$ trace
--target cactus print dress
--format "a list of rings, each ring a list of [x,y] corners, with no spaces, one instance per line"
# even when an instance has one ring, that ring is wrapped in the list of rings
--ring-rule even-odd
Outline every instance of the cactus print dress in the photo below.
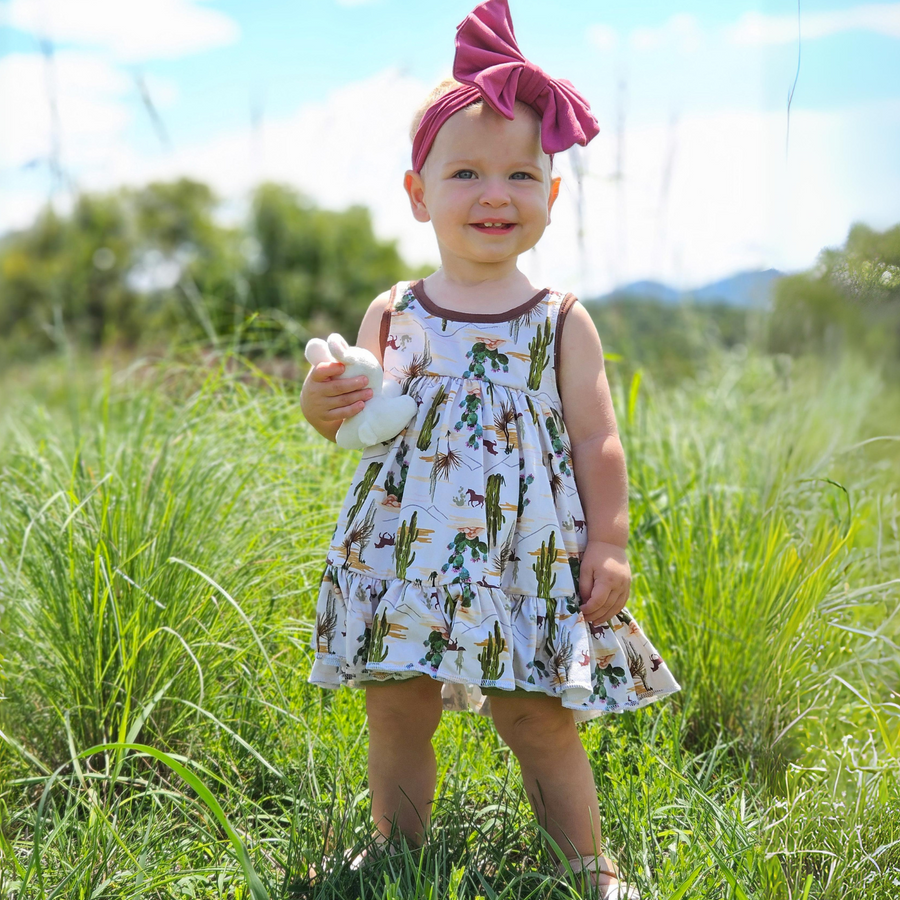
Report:
[[[587,536],[556,379],[564,316],[575,298],[546,289],[504,315],[462,313],[436,306],[419,282],[394,286],[380,328],[385,373],[418,401],[417,415],[397,437],[363,451],[332,537],[317,603],[310,682],[329,689],[427,675],[441,681],[444,709],[490,713],[490,696],[513,690],[557,695],[578,721],[640,707],[680,687],[627,608],[604,623],[588,623],[580,613],[577,579]]]

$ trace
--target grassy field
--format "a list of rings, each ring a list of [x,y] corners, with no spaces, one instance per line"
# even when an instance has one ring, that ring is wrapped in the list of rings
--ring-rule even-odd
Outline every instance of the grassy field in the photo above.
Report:
[[[365,781],[366,739],[362,693],[327,693],[306,684],[315,594],[327,540],[355,458],[314,435],[299,414],[297,381],[284,382],[231,355],[219,359],[95,364],[63,359],[3,375],[0,394],[0,897],[19,898],[454,898],[567,898],[578,894],[558,879],[520,786],[516,763],[486,718],[448,712],[435,738],[440,773],[431,839],[423,852],[385,860],[361,875],[330,861],[364,845],[371,830]],[[630,474],[634,598],[630,605],[684,690],[639,712],[604,717],[580,727],[597,779],[607,848],[648,898],[667,900],[895,898],[900,891],[900,389],[867,363],[758,357],[740,348],[712,356],[701,374],[676,386],[639,374],[625,382],[609,365]],[[309,864],[327,873],[311,885]]]

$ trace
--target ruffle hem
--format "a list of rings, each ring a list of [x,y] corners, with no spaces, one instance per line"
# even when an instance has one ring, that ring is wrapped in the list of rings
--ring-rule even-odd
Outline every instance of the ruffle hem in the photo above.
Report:
[[[589,623],[581,616],[575,595],[547,598],[507,593],[499,589],[469,583],[464,593],[461,584],[426,584],[398,579],[381,579],[333,565],[325,569],[318,600],[315,630],[310,644],[316,655],[308,681],[324,688],[363,687],[367,682],[403,679],[423,673],[443,683],[442,696],[445,710],[469,710],[490,716],[490,699],[480,688],[521,689],[559,697],[563,706],[572,710],[577,723],[608,713],[636,709],[680,689],[668,668],[626,608],[605,623]]]

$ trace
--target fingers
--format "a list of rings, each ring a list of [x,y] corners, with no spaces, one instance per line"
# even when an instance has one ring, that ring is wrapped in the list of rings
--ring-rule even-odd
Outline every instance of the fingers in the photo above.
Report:
[[[365,405],[364,400],[360,400],[349,405],[337,408],[330,411],[324,418],[331,420],[347,419],[361,412]]]
[[[316,364],[310,371],[310,379],[316,382],[324,382],[331,378],[339,376],[344,370],[344,364],[336,361]]]
[[[340,398],[348,405],[355,403],[358,401],[366,401],[372,398],[373,394],[372,390],[368,388],[363,388],[344,395]]]
[[[590,622],[605,622],[621,611],[627,604],[628,590],[621,590],[609,589],[598,593],[597,597],[592,597],[591,601],[583,607],[582,612],[585,619]]]
[[[362,375],[352,378],[339,378],[345,367],[341,362],[330,362],[315,365],[310,371],[308,380],[316,384],[315,391],[319,396],[330,397],[340,397],[346,400],[348,405],[358,399],[368,399],[372,397],[373,393],[371,389],[367,390],[364,396],[361,392],[368,387],[368,376]],[[352,392],[357,392],[351,399],[346,396]]]
[[[605,599],[609,593],[611,585],[608,579],[604,577],[602,569],[595,570],[592,566],[583,564],[580,572],[579,581],[580,594],[582,599],[582,611],[587,619],[587,612],[594,609],[600,601]]]
[[[367,388],[368,380],[366,376],[360,376],[355,378],[347,379],[342,378],[330,380],[323,384],[321,390],[325,396],[334,397],[345,396],[353,392],[360,394],[365,393],[368,395],[365,399],[372,396],[372,390]]]
[[[586,619],[593,621],[598,619],[598,613],[602,611],[608,603],[611,590],[610,584],[600,579],[596,579],[593,583],[592,590],[589,598],[583,605],[582,612]]]
[[[606,622],[626,607],[627,596],[625,592],[618,592],[616,593],[611,593],[605,605],[598,610],[597,616],[597,620]]]
[[[368,387],[368,378],[364,375],[351,378],[340,377],[346,368],[341,362],[328,362],[315,365],[310,370],[301,392],[301,404],[304,414],[308,420],[321,423],[330,423],[352,417],[361,412],[366,402],[374,396],[373,390]]]
[[[329,362],[317,364],[310,369],[309,377],[311,381],[335,386],[334,394],[341,393],[358,387],[362,387],[368,384],[368,378],[364,375],[346,379],[339,378],[345,370],[345,365],[338,361]]]
[[[630,591],[631,577],[630,568],[621,548],[613,548],[611,544],[589,544],[582,559],[579,580],[579,592],[582,599],[579,611],[587,622],[605,622],[625,608]]]
[[[319,385],[317,391],[324,396],[334,397],[348,394],[353,391],[358,391],[368,386],[368,376],[362,375],[352,378],[339,378],[345,369],[344,364],[339,362],[320,363],[310,370],[309,379]],[[371,389],[363,399],[369,399],[372,395]]]
[[[593,572],[587,567],[582,566],[579,576],[579,592],[583,606],[590,601],[595,582]]]
[[[581,612],[587,622],[606,621],[619,612],[626,606],[629,593],[629,585],[622,586],[617,583],[601,579],[596,579],[593,584],[591,594],[588,600],[582,604]]]

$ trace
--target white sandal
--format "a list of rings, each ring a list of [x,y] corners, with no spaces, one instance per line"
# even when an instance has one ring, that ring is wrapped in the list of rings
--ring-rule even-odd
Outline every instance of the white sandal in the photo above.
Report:
[[[393,843],[389,843],[388,839],[379,833],[375,837],[370,846],[364,848],[354,856],[352,850],[345,850],[342,857],[333,857],[329,860],[327,865],[323,865],[323,871],[335,867],[339,860],[353,871],[357,871],[387,855],[395,855],[402,851]],[[313,866],[308,867],[308,876],[311,880],[315,880],[319,874],[318,870]]]
[[[615,879],[615,883],[609,883],[598,890],[604,892],[599,900],[640,900],[640,895],[635,887],[627,886],[620,882],[620,873],[615,861],[608,857],[599,856],[572,857],[558,864],[558,871],[561,876],[568,876],[570,866],[572,871],[576,875],[582,871],[595,872],[607,875]]]
[[[349,865],[350,870],[356,871],[371,863],[388,855],[392,856],[401,852],[397,846],[379,833],[370,847],[363,848],[361,852],[351,859],[350,858],[352,851],[346,851],[344,856],[345,860],[350,860]]]

